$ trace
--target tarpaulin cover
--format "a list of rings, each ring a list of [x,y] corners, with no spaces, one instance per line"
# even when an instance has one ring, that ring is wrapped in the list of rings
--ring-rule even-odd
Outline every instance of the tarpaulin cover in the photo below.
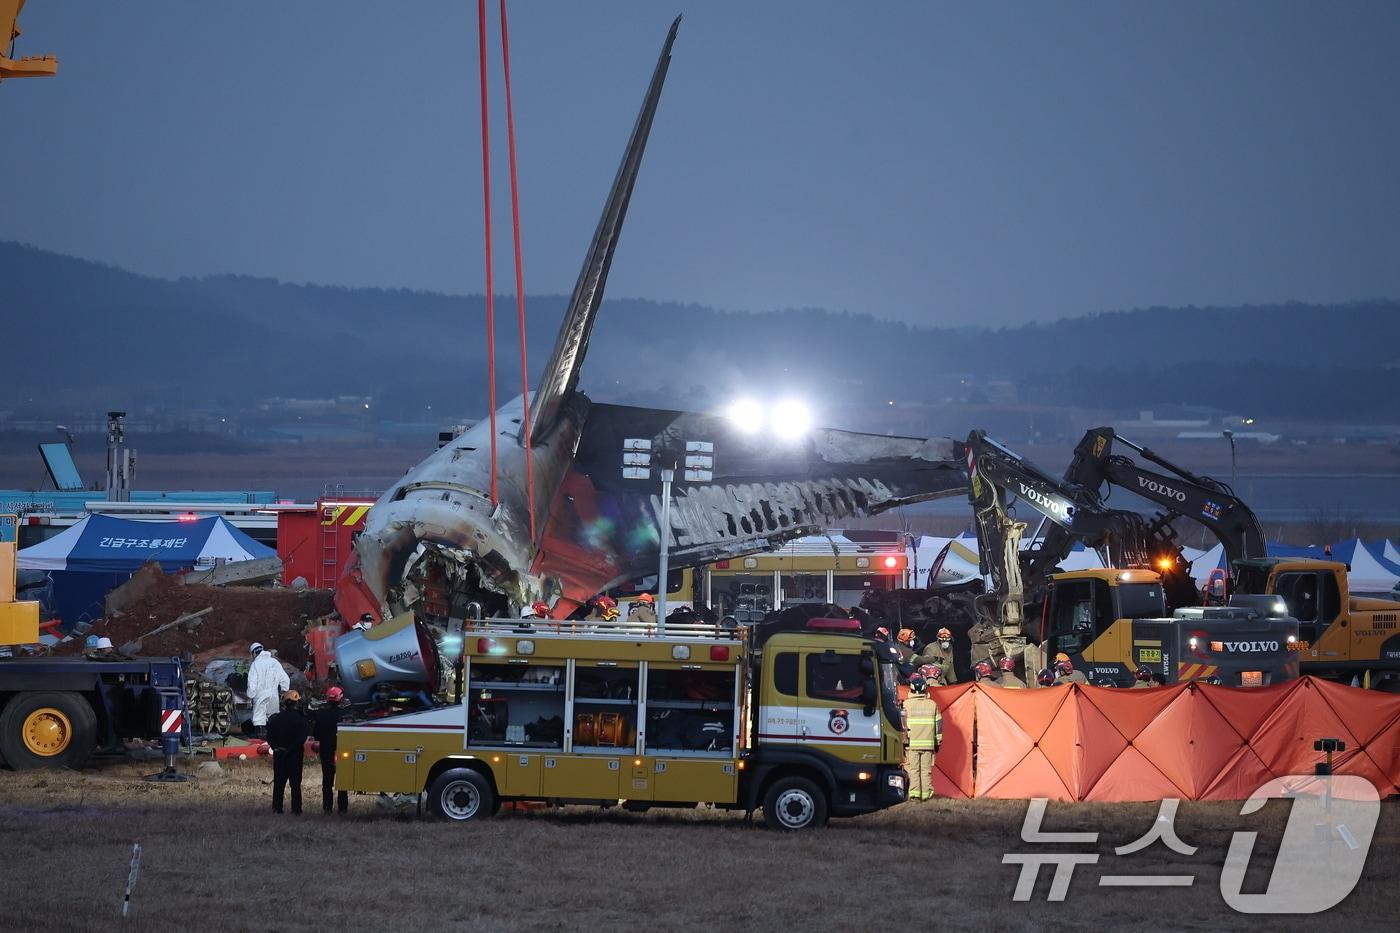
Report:
[[[960,684],[929,691],[943,713],[943,741],[935,757],[933,781],[936,792],[946,796],[1112,802],[1156,800],[1168,797],[1196,800],[1241,800],[1271,778],[1310,773],[1323,756],[1312,747],[1317,738],[1339,738],[1347,748],[1333,757],[1334,773],[1365,776],[1384,797],[1400,792],[1400,697],[1308,677],[1264,688],[1231,688],[1190,683],[1147,690],[1070,685],[1038,689],[1007,689]]]

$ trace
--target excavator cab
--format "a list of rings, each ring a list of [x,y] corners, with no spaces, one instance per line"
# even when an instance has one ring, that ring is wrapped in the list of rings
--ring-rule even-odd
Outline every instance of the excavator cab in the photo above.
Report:
[[[1165,615],[1167,610],[1160,574],[1145,570],[1086,570],[1053,575],[1042,610],[1042,644],[1047,663],[1062,651],[1093,682],[1118,682],[1127,674],[1129,684],[1132,672],[1120,662],[1134,651],[1131,620]]]

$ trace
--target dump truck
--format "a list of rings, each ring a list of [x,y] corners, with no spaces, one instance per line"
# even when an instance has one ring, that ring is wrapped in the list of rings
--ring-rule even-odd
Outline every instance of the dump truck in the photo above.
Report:
[[[446,820],[469,821],[494,814],[506,800],[632,808],[709,806],[762,814],[770,827],[791,832],[821,826],[830,818],[868,813],[906,800],[908,779],[902,765],[904,740],[897,690],[898,654],[890,644],[864,637],[856,619],[811,619],[789,630],[729,629],[699,623],[662,625],[498,619],[471,623],[462,632],[425,640],[423,623],[400,618],[394,631],[351,633],[337,643],[338,663],[361,680],[356,696],[438,686],[438,697],[429,708],[341,724],[338,741],[337,788],[351,793],[426,793],[430,812]],[[430,665],[438,652],[449,675],[406,677],[412,664]]]

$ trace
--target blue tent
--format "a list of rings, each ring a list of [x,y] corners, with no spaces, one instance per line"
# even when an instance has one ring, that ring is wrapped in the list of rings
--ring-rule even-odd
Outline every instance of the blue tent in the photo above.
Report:
[[[46,572],[54,580],[52,614],[63,619],[65,631],[81,621],[89,621],[101,617],[106,594],[126,581],[141,565],[154,560],[166,574],[191,569],[207,569],[221,564],[276,556],[272,549],[258,543],[218,516],[191,521],[145,522],[92,514],[54,537],[18,552],[19,569]]]

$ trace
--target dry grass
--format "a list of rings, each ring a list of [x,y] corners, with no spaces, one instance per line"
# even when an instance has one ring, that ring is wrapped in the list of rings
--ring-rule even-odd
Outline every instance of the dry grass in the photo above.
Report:
[[[353,798],[348,819],[319,814],[319,770],[313,763],[306,768],[307,815],[275,817],[270,811],[270,766],[261,762],[232,766],[226,779],[181,786],[151,786],[135,779],[152,765],[118,764],[77,774],[0,773],[0,836],[5,854],[4,929],[87,930],[116,921],[133,840],[144,846],[131,930],[456,930],[744,927],[798,931],[913,924],[931,929],[1081,930],[1088,927],[1215,930],[1249,925],[1253,919],[1232,913],[1218,897],[1217,874],[1231,831],[1241,827],[1235,804],[1184,804],[1176,825],[1182,838],[1203,850],[1189,861],[1158,847],[1113,866],[1111,853],[1099,867],[1078,869],[1065,903],[1011,903],[1017,868],[1000,864],[1002,852],[1027,850],[1018,837],[1024,803],[992,801],[911,804],[857,820],[834,821],[826,832],[787,838],[744,825],[739,815],[702,811],[658,811],[645,815],[583,809],[510,813],[473,826],[445,825],[379,811],[368,798]],[[1393,892],[1400,877],[1400,805],[1387,804],[1363,880],[1349,899],[1327,915],[1272,921],[1275,929],[1393,929]],[[1051,808],[1047,829],[1100,829],[1102,851],[1139,837],[1156,814],[1155,805],[1082,805]],[[1190,889],[1104,891],[1094,886],[1099,872],[1179,870],[1187,863],[1215,865]],[[1285,811],[1272,804],[1264,816],[1277,838]]]

